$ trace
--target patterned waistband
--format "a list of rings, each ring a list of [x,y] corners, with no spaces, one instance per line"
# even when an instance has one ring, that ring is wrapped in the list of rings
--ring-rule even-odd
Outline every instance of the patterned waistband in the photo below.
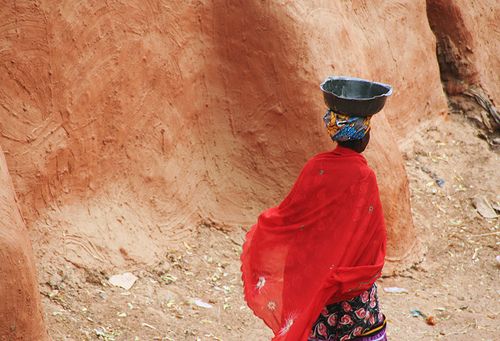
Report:
[[[370,336],[375,334],[383,329],[385,329],[386,325],[386,320],[384,315],[384,319],[383,322],[379,325],[373,328],[361,335],[362,336]]]
[[[386,333],[386,321],[384,318],[384,322],[376,328],[372,329],[366,333],[362,336],[352,339],[352,341],[388,341]],[[308,338],[308,341],[320,341],[323,339],[315,338]]]
[[[384,322],[379,326],[369,331],[363,335],[357,338],[356,338],[352,340],[363,341],[387,341],[386,328],[386,321],[384,318]]]

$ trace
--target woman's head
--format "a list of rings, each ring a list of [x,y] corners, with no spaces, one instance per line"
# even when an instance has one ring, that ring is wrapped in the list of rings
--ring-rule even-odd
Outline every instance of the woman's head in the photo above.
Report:
[[[359,116],[350,116],[333,112],[329,108],[323,118],[326,127],[331,138],[334,142],[338,142],[342,146],[346,147],[361,153],[361,152],[365,150],[370,138],[369,134],[370,128],[370,116],[363,117]]]

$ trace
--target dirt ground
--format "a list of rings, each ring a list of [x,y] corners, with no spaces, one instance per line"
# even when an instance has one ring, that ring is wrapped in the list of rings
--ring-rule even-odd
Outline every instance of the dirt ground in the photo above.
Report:
[[[379,283],[382,308],[389,321],[388,335],[391,340],[496,340],[500,332],[499,314],[500,306],[499,265],[495,258],[499,254],[500,234],[498,218],[488,220],[479,215],[473,205],[473,198],[479,195],[484,196],[493,203],[500,201],[500,188],[499,155],[477,136],[478,131],[461,116],[452,115],[444,122],[431,123],[415,132],[402,147],[410,182],[415,226],[420,237],[419,247],[412,252],[421,254],[421,262],[382,278]],[[243,301],[239,267],[239,255],[247,226],[234,231],[228,231],[208,222],[191,228],[191,237],[185,240],[182,248],[166,250],[163,263],[153,266],[127,269],[139,278],[130,290],[113,287],[106,280],[115,273],[104,273],[78,268],[69,263],[38,264],[39,277],[48,326],[53,340],[270,340],[271,333],[261,321],[254,317]],[[402,287],[408,292],[398,294],[383,292],[388,287]],[[411,311],[416,309],[436,323],[430,326],[422,316],[413,317]],[[35,251],[41,260],[43,252],[35,242]],[[37,240],[36,231],[32,231],[33,239]]]

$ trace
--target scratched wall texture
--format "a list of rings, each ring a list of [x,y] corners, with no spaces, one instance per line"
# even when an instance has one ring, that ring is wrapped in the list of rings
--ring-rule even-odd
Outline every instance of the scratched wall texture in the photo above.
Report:
[[[414,242],[407,181],[398,147],[415,125],[447,111],[435,55],[435,39],[428,25],[424,1],[134,1],[46,1],[2,1],[0,8],[0,138],[28,227],[32,232],[41,261],[68,261],[81,267],[124,267],[128,262],[149,263],[158,259],[166,248],[188,237],[197,222],[208,219],[231,226],[250,226],[262,209],[279,202],[289,189],[305,161],[314,154],[333,147],[320,123],[324,107],[318,85],[327,74],[346,74],[391,83],[396,90],[383,112],[374,119],[373,141],[367,154],[378,175],[389,231],[389,255],[396,258],[404,256]]]

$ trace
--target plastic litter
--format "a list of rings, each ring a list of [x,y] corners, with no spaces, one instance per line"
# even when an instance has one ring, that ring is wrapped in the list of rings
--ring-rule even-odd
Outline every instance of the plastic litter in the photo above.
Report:
[[[487,219],[493,219],[497,217],[498,216],[496,212],[488,200],[484,196],[480,196],[473,199],[473,203],[478,213],[483,217]]]
[[[203,301],[199,299],[195,299],[194,302],[194,304],[200,307],[209,309],[213,307],[212,305]]]
[[[111,285],[115,286],[120,287],[124,289],[129,290],[134,284],[137,281],[138,277],[137,277],[131,273],[127,272],[127,273],[120,274],[112,276],[108,280]]]
[[[140,324],[143,326],[154,330],[158,329],[157,328],[147,323],[144,322]]]
[[[391,293],[408,293],[408,290],[404,288],[396,287],[385,287],[383,288],[384,292]]]
[[[410,314],[414,317],[424,317],[425,319],[425,316],[420,310],[416,309],[412,309],[410,312]]]

